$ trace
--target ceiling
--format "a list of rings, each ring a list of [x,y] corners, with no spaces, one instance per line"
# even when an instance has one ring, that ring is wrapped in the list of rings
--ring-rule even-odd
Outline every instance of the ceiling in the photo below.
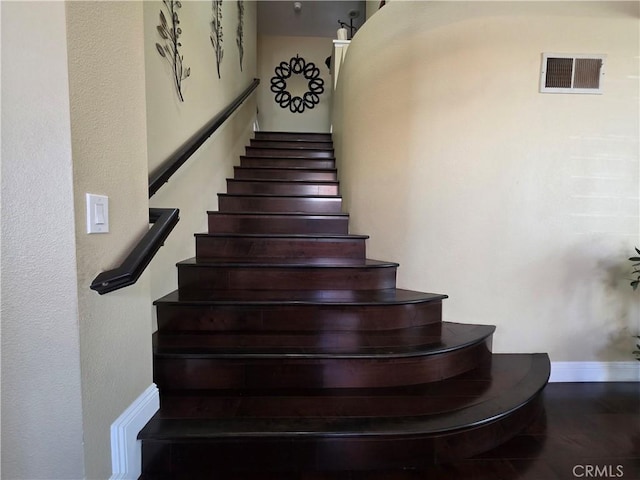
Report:
[[[348,24],[350,20],[349,11],[358,12],[358,16],[354,20],[354,26],[360,27],[365,19],[365,1],[310,1],[300,0],[301,8],[299,12],[294,11],[294,1],[285,1],[263,0],[258,2],[258,34],[263,35],[292,36],[311,36],[336,38],[336,32],[339,27],[338,19]]]

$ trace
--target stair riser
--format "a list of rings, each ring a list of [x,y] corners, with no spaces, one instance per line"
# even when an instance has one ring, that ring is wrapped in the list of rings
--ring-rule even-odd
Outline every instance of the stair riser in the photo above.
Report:
[[[340,213],[342,208],[342,199],[338,197],[334,198],[294,197],[259,197],[219,195],[219,212],[291,212],[314,213]]]
[[[165,391],[161,399],[161,408],[164,416],[168,418],[189,418],[193,419],[232,418],[238,415],[255,419],[279,418],[283,412],[288,412],[288,417],[319,417],[323,418],[350,417],[368,417],[373,420],[388,417],[394,418],[428,416],[463,409],[469,406],[469,395],[452,396],[424,395],[397,395],[379,394],[380,389],[372,389],[356,389],[344,395],[315,395],[308,391],[295,391],[288,395],[266,395],[254,396],[244,395],[242,391],[219,392],[215,395],[210,395],[208,390],[202,393],[198,391],[175,392]],[[486,382],[468,382],[479,386],[476,395],[481,394],[483,388],[487,388]]]
[[[490,423],[478,427],[436,435],[401,435],[379,436],[372,438],[354,436],[330,438],[281,437],[261,438],[233,438],[203,441],[193,440],[177,442],[153,440],[143,442],[142,456],[143,470],[152,473],[175,473],[180,478],[215,478],[206,476],[221,472],[287,472],[320,471],[330,472],[417,469],[470,457],[491,449],[512,438],[543,413],[542,401],[539,395],[531,401],[516,411]],[[421,478],[417,472],[414,476],[410,472],[406,478]],[[400,472],[392,477],[405,478]],[[376,474],[375,479],[383,479],[384,475]],[[161,460],[154,464],[153,459]]]
[[[229,179],[227,182],[227,193],[232,194],[262,194],[285,195],[339,195],[339,188],[337,183],[328,184],[316,183],[284,182],[237,181]]]
[[[208,233],[237,233],[294,234],[298,233],[309,234],[348,234],[349,217],[344,216],[334,217],[328,217],[308,215],[303,216],[245,215],[240,215],[217,213],[208,216]]]
[[[253,289],[266,290],[370,290],[395,288],[396,267],[360,268],[356,267],[336,268],[276,267],[251,267],[197,266],[185,264],[178,264],[178,285],[181,292],[190,292],[220,290],[249,290]]]
[[[154,357],[154,381],[160,389],[219,390],[315,389],[322,388],[377,388],[415,385],[447,379],[473,369],[490,357],[490,339],[488,342],[436,355],[407,358],[385,359],[368,358],[360,359],[341,358],[311,359],[280,358],[276,359],[223,359],[172,357]]]
[[[353,305],[349,306],[333,305],[305,305],[217,306],[157,305],[158,331],[165,333],[177,332],[199,332],[208,333],[234,331],[239,332],[271,332],[302,331],[315,332],[334,331],[357,332],[393,330],[441,323],[442,315],[442,302],[402,304],[396,305]]]
[[[246,156],[256,156],[279,157],[302,157],[311,159],[312,158],[334,158],[334,149],[308,149],[304,150],[298,149],[274,148],[255,147],[245,146]]]
[[[269,359],[220,359],[168,357],[156,357],[154,361],[154,381],[160,389],[215,390],[262,390],[285,389],[352,388],[380,388],[413,385],[435,382],[461,374],[474,368],[490,357],[490,340],[485,343],[442,354],[424,357],[393,359],[299,359],[289,358]]]
[[[318,133],[296,132],[269,132],[259,131],[255,133],[255,139],[261,140],[296,141],[304,142],[307,141],[317,141],[328,142],[332,141],[332,135],[329,133]]]
[[[335,160],[331,159],[304,159],[290,158],[248,157],[242,156],[240,164],[241,166],[250,168],[261,167],[284,168],[300,168],[321,169],[326,168],[335,169]]]
[[[438,348],[442,343],[447,341],[447,332],[440,323],[416,328],[407,331],[357,332],[337,331],[304,332],[290,331],[277,334],[273,332],[212,332],[208,334],[202,332],[176,333],[161,332],[155,335],[154,344],[157,352],[173,354],[216,351],[236,355],[242,355],[248,352],[260,351],[275,354],[328,355],[351,354],[355,352],[366,353],[371,356],[386,353],[391,350],[409,352],[419,349]]]
[[[252,168],[234,167],[234,178],[239,179],[261,179],[284,180],[319,181],[337,181],[337,172],[334,170],[318,170],[294,169],[288,170],[284,169]]]
[[[297,141],[275,140],[262,140],[250,139],[250,146],[254,147],[273,148],[297,148],[302,150],[307,149],[333,149],[333,141]]]
[[[245,257],[254,260],[285,259],[306,259],[311,260],[319,258],[344,259],[362,262],[365,258],[365,239],[317,239],[287,238],[247,238],[229,237],[225,238],[197,236],[196,241],[196,258],[201,259],[223,259]]]

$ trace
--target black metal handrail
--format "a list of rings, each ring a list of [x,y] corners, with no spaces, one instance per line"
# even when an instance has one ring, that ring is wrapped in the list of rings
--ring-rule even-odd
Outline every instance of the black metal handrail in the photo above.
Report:
[[[188,140],[155,171],[150,175],[149,182],[149,199],[153,196],[188,159],[235,111],[249,96],[257,87],[260,83],[260,79],[254,79],[252,83],[224,110],[211,120]]]
[[[149,208],[149,223],[154,224],[137,244],[119,267],[100,273],[93,281],[90,287],[101,295],[133,284],[137,281],[175,226],[179,220],[179,209],[175,208],[160,209],[156,208]]]
[[[149,208],[149,223],[153,225],[137,244],[119,267],[100,273],[93,281],[90,288],[101,294],[107,293],[134,284],[151,261],[179,220],[179,208]],[[258,86],[260,79],[254,79],[250,86],[241,93],[229,106],[210,121],[184,144],[155,172],[149,177],[149,198],[156,193],[159,189],[217,129],[221,126]]]

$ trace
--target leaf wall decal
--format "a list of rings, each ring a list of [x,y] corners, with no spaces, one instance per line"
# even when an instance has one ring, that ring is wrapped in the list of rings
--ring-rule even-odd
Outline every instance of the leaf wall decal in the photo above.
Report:
[[[222,10],[223,0],[212,0],[212,11],[211,32],[210,37],[212,45],[214,49],[218,76],[219,80],[221,78],[220,69],[221,62],[224,54],[223,49]]]
[[[243,68],[244,40],[243,42],[244,34],[243,36],[244,18],[244,4],[243,0],[237,0],[238,18],[238,24],[236,32],[236,43],[238,48],[239,54],[240,72]]]
[[[166,16],[161,8],[159,16],[161,24],[157,26],[157,31],[161,38],[165,41],[164,46],[156,42],[156,48],[161,57],[165,59],[170,65],[173,71],[173,79],[180,101],[184,101],[182,90],[182,81],[190,76],[190,68],[185,69],[183,64],[184,56],[180,54],[179,49],[182,45],[178,40],[183,30],[178,26],[180,23],[177,10],[182,7],[181,2],[173,0],[162,0],[171,21],[171,25],[169,25]]]

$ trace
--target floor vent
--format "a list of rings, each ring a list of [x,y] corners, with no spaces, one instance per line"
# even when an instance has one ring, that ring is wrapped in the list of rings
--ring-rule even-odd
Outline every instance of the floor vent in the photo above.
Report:
[[[602,81],[604,74],[604,65],[605,55],[575,55],[544,53],[542,60],[540,93],[573,93],[602,94]]]

